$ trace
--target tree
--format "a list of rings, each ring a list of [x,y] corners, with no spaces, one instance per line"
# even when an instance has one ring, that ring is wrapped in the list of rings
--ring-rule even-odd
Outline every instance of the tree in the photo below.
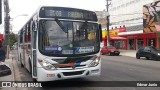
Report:
[[[10,34],[10,38],[9,45],[12,46],[13,46],[16,41],[17,43],[17,35],[13,33]]]

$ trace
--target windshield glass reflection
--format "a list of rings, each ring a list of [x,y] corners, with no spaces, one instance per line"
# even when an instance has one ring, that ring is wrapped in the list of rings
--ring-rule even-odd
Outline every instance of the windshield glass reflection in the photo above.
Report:
[[[47,54],[61,55],[70,54],[84,54],[96,52],[99,50],[98,25],[93,23],[83,22],[77,22],[61,21],[57,20],[53,21],[42,20],[40,21],[39,34],[39,48],[42,53]]]

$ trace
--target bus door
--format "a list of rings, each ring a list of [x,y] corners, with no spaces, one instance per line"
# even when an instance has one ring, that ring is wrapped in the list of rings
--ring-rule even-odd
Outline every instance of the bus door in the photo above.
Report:
[[[37,53],[36,49],[36,45],[37,41],[36,42],[37,38],[37,25],[33,20],[32,25],[32,37],[31,35],[32,39],[32,45],[31,43],[32,49],[32,61],[31,59],[32,63],[31,61],[32,65],[32,77],[35,78],[37,77],[37,62],[36,64],[37,60],[37,56],[36,51]]]

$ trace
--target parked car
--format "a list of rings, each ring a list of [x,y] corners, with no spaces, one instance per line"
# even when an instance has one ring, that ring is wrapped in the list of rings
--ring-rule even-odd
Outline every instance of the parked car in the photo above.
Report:
[[[144,47],[140,47],[136,54],[136,58],[139,59],[142,57],[146,57],[144,58],[149,59],[159,60],[160,58],[160,51],[155,48],[156,47],[150,46],[146,46]]]
[[[114,47],[112,46],[103,46],[101,49],[101,55],[106,54],[113,55],[117,55],[117,57],[120,53],[120,51]]]

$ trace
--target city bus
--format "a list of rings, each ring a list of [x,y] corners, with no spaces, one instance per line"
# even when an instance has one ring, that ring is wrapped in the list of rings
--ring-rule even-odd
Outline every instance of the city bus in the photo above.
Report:
[[[102,36],[101,25],[97,23],[97,18],[96,13],[92,11],[75,8],[61,7],[45,6],[41,6],[34,14],[25,24],[20,30],[18,33],[18,59],[20,62],[22,67],[26,68],[30,73],[33,79],[33,80],[40,81],[52,81],[65,79],[85,77],[88,76],[97,76],[101,74],[101,68],[100,47],[100,43],[102,40]]]

